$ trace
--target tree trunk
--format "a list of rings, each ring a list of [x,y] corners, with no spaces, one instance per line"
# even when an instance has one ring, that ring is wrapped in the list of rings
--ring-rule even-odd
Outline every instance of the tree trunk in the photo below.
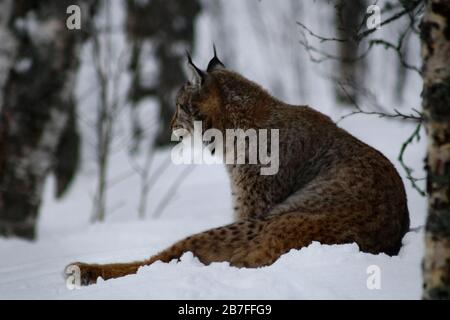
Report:
[[[427,174],[428,212],[425,237],[426,245],[426,252],[423,265],[424,286],[423,299],[450,299],[450,293],[450,0],[434,0],[428,2],[421,26],[421,32],[423,64],[423,107],[428,140],[428,144],[426,164]]]
[[[345,41],[337,43],[340,60],[338,62],[338,79],[342,84],[336,87],[336,97],[339,102],[350,103],[358,99],[359,84],[364,80],[363,77],[364,65],[362,60],[357,60],[359,52],[359,44],[353,41]],[[347,39],[351,39],[361,23],[361,18],[366,14],[367,5],[365,0],[359,0],[349,1],[339,0],[336,5],[336,22],[337,34],[339,38]],[[345,88],[345,92],[342,91],[341,85]]]
[[[185,61],[185,50],[192,48],[194,40],[194,25],[196,16],[200,13],[201,8],[198,0],[185,1],[169,0],[155,0],[146,2],[133,0],[127,0],[127,14],[126,29],[132,52],[132,60],[129,67],[132,74],[132,81],[129,96],[133,109],[143,99],[152,97],[157,99],[159,106],[159,128],[155,141],[155,146],[162,146],[170,144],[171,140],[170,120],[173,114],[175,95],[179,87],[185,80],[183,65]],[[157,63],[156,75],[144,74],[143,62],[153,60]],[[134,127],[135,138],[140,139],[142,128]],[[133,152],[138,150],[139,141],[134,141]],[[143,50],[145,44],[150,44],[151,52]],[[157,81],[149,81],[148,78],[153,78]],[[135,120],[133,125],[140,126]]]
[[[45,178],[51,170],[72,174],[72,169],[55,160],[55,154],[66,154],[61,145],[61,138],[73,140],[65,134],[75,131],[66,128],[73,125],[69,119],[74,115],[73,90],[78,62],[78,54],[89,20],[90,9],[94,0],[83,0],[75,1],[81,8],[82,30],[70,30],[66,27],[67,9],[74,1],[64,0],[47,2],[26,0],[6,0],[0,2],[0,27],[2,51],[7,53],[1,64],[0,95],[0,235],[23,237],[29,239],[35,238],[36,225]],[[57,193],[61,194],[65,187],[59,185]],[[67,183],[66,179],[57,179],[59,183]]]

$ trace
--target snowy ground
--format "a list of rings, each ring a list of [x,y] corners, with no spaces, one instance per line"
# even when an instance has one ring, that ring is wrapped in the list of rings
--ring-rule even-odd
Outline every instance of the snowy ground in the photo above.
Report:
[[[172,166],[162,177],[149,195],[149,211],[145,220],[138,220],[137,208],[139,180],[130,168],[130,164],[124,152],[117,152],[111,162],[110,177],[117,182],[110,187],[108,195],[108,215],[105,223],[89,224],[95,187],[95,170],[91,163],[86,164],[66,197],[58,203],[53,198],[53,180],[48,180],[39,225],[39,239],[34,243],[12,239],[0,239],[0,298],[7,299],[29,298],[34,299],[212,299],[224,298],[273,299],[419,299],[421,289],[420,265],[423,253],[422,231],[407,233],[400,256],[372,255],[359,252],[356,245],[325,246],[315,243],[301,250],[293,250],[283,256],[272,266],[258,269],[236,269],[223,262],[204,266],[188,253],[184,255],[181,262],[166,264],[158,263],[140,269],[137,275],[107,281],[77,290],[67,290],[62,274],[64,266],[73,261],[105,263],[135,260],[146,258],[185,236],[233,221],[228,179],[223,168],[219,166],[197,166],[183,182],[169,204],[157,219],[151,218],[174,178],[184,168]],[[307,56],[298,48],[296,36],[284,43],[268,42],[259,36],[259,29],[253,30],[247,15],[253,12],[255,6],[243,5],[244,1],[227,1],[223,21],[233,21],[233,25],[222,29],[230,31],[228,35],[210,34],[215,24],[214,17],[202,16],[198,22],[198,41],[196,59],[202,65],[207,62],[213,40],[224,50],[234,50],[235,60],[228,58],[234,68],[250,78],[257,81],[284,100],[297,104],[307,103],[338,120],[340,115],[334,103],[333,89],[323,76],[330,68],[318,73],[309,65]],[[401,143],[412,133],[415,126],[373,117],[356,116],[343,121],[339,124],[364,141],[382,151],[395,165],[401,174],[407,190],[412,227],[423,225],[426,211],[426,201],[412,188],[397,160]],[[369,66],[368,85],[382,104],[390,108],[394,106],[405,112],[420,105],[419,95],[421,84],[417,77],[406,79],[406,92],[403,103],[398,104],[390,98],[395,90],[395,77],[386,70],[394,70],[395,55],[382,50],[376,52]],[[293,10],[288,5],[280,7],[278,2],[257,2],[266,17],[274,17],[266,23],[277,27],[267,28],[271,39],[283,39],[278,33],[286,34],[295,28],[295,19],[282,19]],[[324,8],[298,8],[298,16],[315,30],[328,34],[327,24],[321,23],[333,14],[328,5],[314,1],[314,5]],[[420,143],[408,148],[405,161],[413,168],[415,177],[423,177],[424,138]],[[381,273],[381,289],[367,289],[368,267],[377,265]],[[157,154],[154,169],[162,161],[167,161],[168,151]],[[92,114],[92,101],[84,99],[84,115]],[[89,75],[85,75],[81,83],[85,85],[83,92],[90,88]],[[283,47],[287,42],[292,46],[286,51]],[[382,29],[387,35],[391,31]]]
[[[68,290],[62,277],[63,268],[68,262],[77,261],[106,263],[146,258],[181,238],[193,233],[230,222],[232,218],[227,178],[222,167],[202,165],[195,168],[183,183],[171,203],[158,219],[138,220],[133,206],[120,206],[128,199],[135,197],[137,180],[133,175],[112,189],[110,195],[112,207],[118,207],[108,218],[106,223],[90,225],[89,220],[93,184],[90,172],[84,172],[77,180],[69,196],[62,202],[55,202],[52,198],[52,180],[47,184],[46,193],[39,229],[39,240],[35,243],[18,240],[0,240],[0,297],[10,299],[24,298],[41,299],[98,299],[109,298],[160,299],[171,298],[202,299],[229,298],[312,299],[318,298],[331,299],[392,299],[416,299],[420,297],[420,263],[423,250],[421,233],[410,232],[404,239],[404,246],[398,257],[360,253],[355,244],[326,246],[315,243],[301,250],[292,250],[271,266],[258,269],[237,269],[225,263],[216,263],[205,267],[189,253],[184,255],[180,263],[163,264],[159,263],[141,269],[138,274],[104,282],[78,290]],[[408,131],[396,124],[372,118],[363,121],[355,119],[346,121],[352,131],[364,132],[369,136],[382,124],[384,129],[380,134],[383,138],[372,142],[394,161],[398,150],[397,140],[401,140]],[[412,226],[422,225],[426,202],[407,184]],[[366,284],[368,278],[367,267],[377,265],[381,272],[381,289],[369,290]],[[156,201],[170,179],[163,179],[159,184],[152,201]],[[116,159],[111,172],[121,173],[125,160]],[[421,151],[409,156],[410,162],[419,164]],[[157,161],[165,160],[167,152],[158,155]],[[168,170],[173,174],[183,168]]]

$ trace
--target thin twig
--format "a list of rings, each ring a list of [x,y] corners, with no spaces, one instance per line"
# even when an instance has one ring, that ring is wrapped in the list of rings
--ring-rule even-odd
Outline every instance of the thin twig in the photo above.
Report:
[[[377,28],[368,29],[364,31],[361,31],[362,27],[368,16],[366,13],[360,25],[355,32],[348,37],[344,38],[322,36],[316,33],[301,22],[296,20],[297,25],[301,27],[300,32],[305,40],[298,41],[306,50],[312,62],[320,63],[326,60],[337,60],[351,63],[365,58],[370,52],[374,45],[379,45],[383,44],[388,48],[395,49],[402,46],[403,37],[401,37],[398,45],[396,46],[380,39],[369,41],[367,47],[363,53],[354,58],[345,58],[325,52],[309,44],[305,32],[306,32],[311,36],[319,40],[320,43],[327,42],[353,42],[359,45],[362,40],[377,30]],[[380,23],[381,26],[388,24],[406,15],[407,15],[411,21],[408,27],[412,32],[415,32],[415,24],[416,18],[420,13],[423,7],[422,1],[414,1],[411,5],[396,13]],[[420,74],[420,68],[409,64],[404,59],[401,51],[397,50],[401,62],[404,67],[412,70]],[[311,53],[316,53],[320,55],[320,57],[314,57]]]
[[[406,165],[403,158],[406,150],[408,146],[412,143],[415,138],[416,138],[418,142],[420,139],[420,131],[422,124],[423,123],[419,123],[413,132],[403,144],[402,144],[398,158],[398,160],[406,173],[406,175],[412,186],[420,195],[425,196],[426,196],[426,192],[418,186],[416,182],[421,179],[419,179],[413,178],[412,175],[413,169]]]
[[[314,32],[300,21],[296,21],[297,25],[298,25],[305,30],[312,36],[317,39],[322,43],[331,41],[340,42],[348,42],[352,41],[358,43],[364,38],[377,30],[377,28],[368,29],[362,32],[357,33],[347,38],[328,37],[322,36]],[[414,7],[405,9],[393,15],[380,23],[380,27],[384,25],[388,24],[398,19],[412,11],[418,5],[417,3]]]
[[[347,118],[356,114],[375,115],[381,118],[398,118],[404,120],[409,120],[421,123],[423,120],[422,115],[417,109],[412,109],[417,115],[411,114],[406,114],[402,113],[396,109],[394,109],[394,113],[392,114],[376,111],[364,111],[355,100],[348,92],[342,84],[343,83],[339,83],[340,87],[354,106],[355,106],[356,110],[349,113],[341,117],[337,122],[338,123],[343,120]]]
[[[169,202],[173,197],[176,193],[181,184],[181,183],[194,168],[195,167],[191,165],[184,168],[184,169],[177,177],[173,182],[163,199],[162,199],[158,205],[158,206],[154,212],[153,217],[156,218],[161,217],[162,213],[167,206]]]
[[[420,139],[420,129],[422,125],[422,118],[421,114],[418,110],[414,109],[412,110],[420,116],[408,115],[403,114],[394,108],[395,114],[387,114],[380,112],[369,112],[363,111],[354,99],[348,93],[340,83],[342,89],[358,110],[353,112],[342,117],[338,122],[352,115],[357,114],[378,115],[379,117],[394,118],[400,118],[404,120],[413,120],[418,122],[417,126],[411,136],[402,144],[398,158],[400,164],[404,170],[406,174],[406,178],[410,181],[412,186],[420,195],[424,196],[426,195],[425,191],[420,188],[417,184],[417,181],[423,180],[423,178],[414,178],[412,175],[413,169],[406,165],[404,161],[404,154],[408,146],[413,142],[416,137],[418,142]]]
[[[298,25],[308,32],[310,35],[320,40],[320,42],[336,41],[339,42],[346,42],[350,40],[349,38],[345,38],[327,37],[321,36],[315,33],[310,29],[304,25],[304,24],[299,21],[296,21],[297,25]]]

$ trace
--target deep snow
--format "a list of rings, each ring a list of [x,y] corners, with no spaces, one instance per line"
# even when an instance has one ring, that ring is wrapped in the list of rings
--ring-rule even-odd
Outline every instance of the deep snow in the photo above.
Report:
[[[65,201],[58,203],[53,200],[52,180],[46,185],[46,194],[39,229],[39,240],[35,243],[18,240],[0,240],[0,297],[11,299],[23,298],[54,299],[132,299],[163,299],[167,298],[186,299],[244,298],[289,299],[381,299],[415,299],[420,297],[421,283],[420,264],[423,250],[422,233],[411,232],[406,235],[403,247],[398,257],[361,253],[355,244],[328,246],[313,243],[309,247],[289,252],[271,266],[258,269],[237,269],[225,263],[214,263],[208,266],[203,265],[189,253],[185,254],[180,263],[158,263],[140,269],[137,275],[107,281],[77,290],[67,290],[62,274],[64,266],[73,261],[106,263],[142,259],[163,249],[176,240],[194,233],[232,221],[228,180],[224,169],[218,165],[198,165],[183,182],[173,200],[158,219],[138,220],[136,211],[131,204],[125,209],[119,205],[136,197],[137,177],[132,175],[110,191],[111,206],[119,208],[108,217],[107,222],[88,225],[93,185],[90,173],[86,172],[79,176],[73,189]],[[384,142],[401,139],[403,128],[377,119],[362,121],[365,132],[370,132],[382,122]],[[425,201],[407,184],[412,226],[422,225],[425,209]],[[369,290],[366,286],[368,266],[377,265],[381,272],[381,289]],[[116,159],[111,172],[121,172],[126,159]],[[387,146],[380,148],[391,160],[395,161],[395,147],[390,153]],[[157,185],[162,191],[171,180],[166,177]],[[166,153],[161,153],[156,160],[161,161],[166,160]],[[161,194],[156,192],[152,197],[156,203]],[[168,171],[173,174],[183,168],[176,168]]]

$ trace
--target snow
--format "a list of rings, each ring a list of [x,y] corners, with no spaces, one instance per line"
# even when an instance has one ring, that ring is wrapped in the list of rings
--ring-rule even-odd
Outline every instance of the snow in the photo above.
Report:
[[[10,299],[28,298],[35,299],[320,299],[418,299],[421,291],[420,264],[423,250],[422,233],[411,232],[406,235],[403,247],[398,257],[360,253],[356,244],[338,245],[331,246],[314,243],[300,250],[291,250],[271,266],[257,269],[241,269],[230,267],[228,263],[214,263],[205,267],[190,253],[186,253],[179,263],[173,262],[169,264],[157,263],[140,269],[137,275],[100,282],[96,285],[68,291],[63,276],[64,267],[70,262],[77,261],[101,263],[134,261],[149,257],[185,236],[227,223],[232,221],[228,180],[224,169],[219,165],[198,165],[182,184],[173,201],[158,219],[137,220],[137,211],[132,208],[111,213],[106,222],[89,225],[90,195],[94,185],[89,174],[84,174],[77,179],[72,191],[64,201],[59,203],[53,200],[53,180],[47,184],[43,210],[39,227],[39,240],[35,243],[18,240],[0,239],[0,297]],[[137,176],[133,176],[111,189],[110,199],[115,199],[111,206],[116,207],[127,199],[136,198]],[[421,225],[424,210],[423,199],[414,196],[414,191],[408,187],[412,220],[412,226]],[[370,290],[366,284],[368,277],[367,270],[371,265],[379,266],[381,273],[381,288]],[[119,170],[124,161],[115,161],[113,170]],[[155,203],[160,197],[156,191],[149,196]],[[157,156],[158,162],[166,159],[163,153]],[[180,171],[184,165],[180,165],[168,172]],[[167,187],[162,180],[158,188],[163,189]],[[413,199],[419,206],[412,205]]]
[[[73,261],[100,263],[125,262],[147,258],[182,238],[201,231],[231,222],[233,218],[228,178],[223,167],[219,165],[197,165],[180,185],[168,204],[162,211],[156,212],[172,183],[187,166],[170,164],[168,168],[156,182],[148,197],[148,211],[145,220],[139,220],[137,212],[140,178],[132,169],[126,150],[115,151],[109,169],[111,183],[108,192],[107,218],[104,223],[91,224],[92,200],[95,189],[95,167],[92,161],[92,137],[81,123],[84,132],[83,167],[66,197],[59,202],[54,199],[54,181],[51,177],[46,183],[36,242],[0,238],[0,298],[5,299],[295,299],[419,299],[421,294],[421,262],[423,255],[423,229],[408,233],[403,240],[404,245],[398,256],[374,255],[360,252],[356,244],[336,245],[331,246],[314,243],[300,250],[292,250],[270,266],[256,269],[241,269],[230,267],[228,263],[214,263],[208,266],[202,264],[190,253],[184,254],[180,262],[158,263],[140,269],[137,274],[105,281],[80,289],[68,290],[63,276],[64,266]],[[249,16],[256,5],[265,18],[272,11],[274,16],[267,24],[274,25],[284,20],[283,25],[268,29],[267,37],[278,39],[280,35],[296,27],[284,18],[293,11],[305,23],[322,34],[330,34],[330,29],[321,21],[332,14],[322,2],[315,2],[308,10],[292,9],[293,2],[285,1],[283,6],[268,1],[254,2],[251,6],[241,1],[223,1],[223,21],[233,17],[233,26],[224,29],[220,26],[211,27],[218,19],[212,15],[214,8],[210,8],[197,20],[198,37],[195,58],[203,66],[212,52],[211,44],[215,38],[220,53],[229,51],[228,64],[248,77],[260,83],[280,98],[293,103],[307,103],[337,120],[350,109],[341,109],[334,105],[333,88],[323,74],[324,70],[330,72],[330,67],[313,65],[294,40],[290,39],[266,45],[259,29],[250,24]],[[383,152],[396,166],[406,186],[412,227],[422,226],[425,220],[426,202],[411,186],[397,160],[401,144],[414,131],[415,123],[403,123],[366,116],[352,116],[338,124],[359,138]],[[395,78],[384,71],[394,69],[395,54],[380,49],[370,58],[368,86],[384,106],[397,106],[402,113],[420,106],[420,79],[416,76],[407,77],[404,101],[399,102],[393,98]],[[92,85],[92,70],[87,65],[89,58],[85,50],[78,91],[82,98],[80,119],[89,118],[95,104],[95,95],[84,96]],[[416,177],[423,177],[423,158],[425,150],[425,138],[407,149],[405,159]],[[156,153],[150,176],[164,161],[169,161],[170,148]],[[369,289],[367,285],[373,265],[380,273],[380,289]],[[295,45],[285,52],[279,47],[291,42]],[[137,160],[142,164],[145,158],[141,155]],[[382,28],[383,34],[389,34],[388,28]],[[150,121],[151,117],[143,116],[141,120]],[[153,108],[153,102],[148,102],[149,109]]]

